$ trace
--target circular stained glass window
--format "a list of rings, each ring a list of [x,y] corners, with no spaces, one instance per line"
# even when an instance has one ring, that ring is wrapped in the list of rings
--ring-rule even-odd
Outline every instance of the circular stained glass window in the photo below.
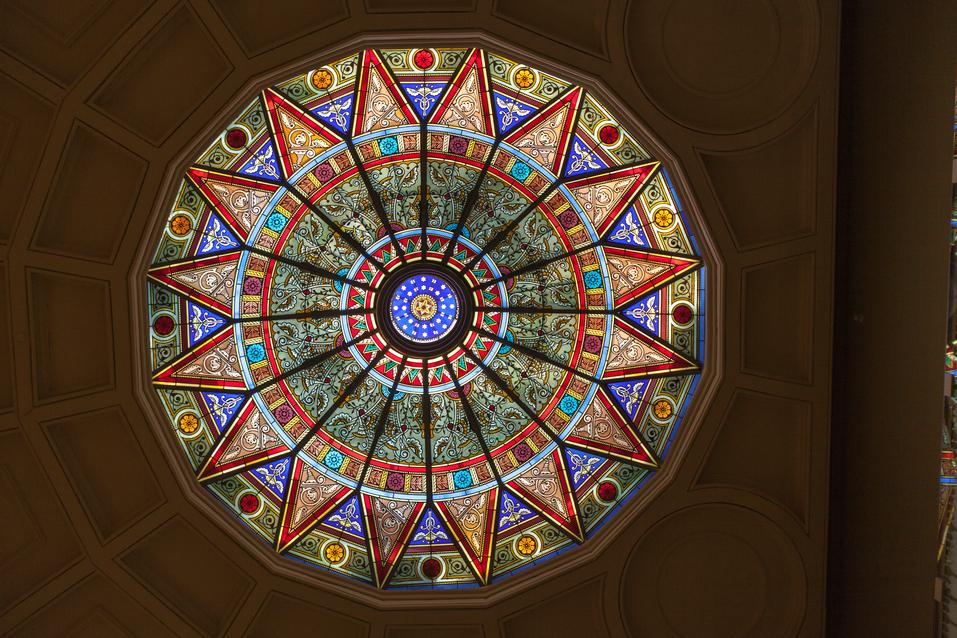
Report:
[[[590,92],[552,74],[482,49],[367,49],[267,88],[251,99],[185,172],[147,276],[153,384],[181,447],[201,484],[257,536],[282,554],[379,587],[451,587],[491,583],[587,540],[667,462],[667,454],[697,384],[703,352],[703,270],[697,247],[665,166]]]

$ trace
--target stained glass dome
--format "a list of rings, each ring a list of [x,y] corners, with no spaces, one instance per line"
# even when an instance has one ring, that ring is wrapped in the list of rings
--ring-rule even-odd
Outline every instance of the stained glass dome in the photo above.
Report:
[[[590,91],[549,73],[488,51],[462,48],[367,49],[262,90],[185,170],[147,276],[153,384],[177,441],[203,487],[253,533],[281,555],[383,588],[485,586],[587,541],[662,468],[698,381],[703,353],[703,269],[697,246],[666,167]]]

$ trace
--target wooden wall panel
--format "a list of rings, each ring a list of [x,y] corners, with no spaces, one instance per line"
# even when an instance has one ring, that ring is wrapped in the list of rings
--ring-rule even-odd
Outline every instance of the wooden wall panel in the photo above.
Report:
[[[112,313],[109,282],[102,280],[37,269],[33,269],[27,272],[27,284],[31,325],[32,361],[34,373],[34,394],[38,402],[52,401],[59,397],[105,390],[113,387],[114,375]]]
[[[91,104],[103,113],[146,140],[158,145],[187,117],[232,70],[231,65],[197,15],[186,5],[181,5],[168,14],[110,76],[91,99]]]
[[[33,239],[33,247],[39,250],[107,263],[112,262],[128,224],[130,212],[136,203],[148,166],[145,160],[87,125],[77,120],[68,136],[58,168]]]
[[[43,424],[55,452],[74,488],[80,501],[101,538],[108,539],[160,505],[164,499],[149,462],[135,437],[125,416],[118,407],[114,406],[105,409],[74,415]]]

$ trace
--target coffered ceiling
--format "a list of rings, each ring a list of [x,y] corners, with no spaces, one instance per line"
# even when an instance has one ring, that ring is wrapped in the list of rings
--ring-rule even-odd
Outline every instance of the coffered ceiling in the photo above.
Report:
[[[619,636],[818,635],[823,628],[831,385],[836,164],[838,3],[815,0],[523,2],[487,0],[387,0],[263,3],[213,0],[46,3],[10,0],[0,7],[0,220],[0,482],[7,497],[4,534],[0,535],[0,632],[16,635],[278,635],[298,630],[340,636]],[[206,505],[171,464],[164,438],[137,389],[147,373],[137,348],[146,325],[132,282],[142,277],[141,250],[168,205],[166,188],[186,153],[214,129],[251,86],[286,69],[306,68],[322,52],[363,40],[429,43],[430,31],[470,44],[499,41],[596,81],[649,128],[673,155],[720,262],[708,286],[715,387],[699,399],[700,418],[682,441],[670,479],[592,553],[584,546],[543,577],[529,576],[505,595],[494,587],[430,606],[428,594],[367,594],[316,582],[256,549],[259,542]]]

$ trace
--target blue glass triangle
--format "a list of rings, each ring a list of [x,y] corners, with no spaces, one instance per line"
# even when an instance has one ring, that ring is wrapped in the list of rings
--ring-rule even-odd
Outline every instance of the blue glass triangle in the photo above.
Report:
[[[452,542],[452,538],[441,521],[441,518],[434,512],[432,508],[426,508],[419,525],[415,530],[409,543],[410,546],[447,544]]]
[[[202,392],[201,396],[204,403],[216,429],[221,433],[234,414],[238,411],[244,400],[244,395],[239,394],[216,392]]]
[[[185,320],[186,326],[188,347],[192,348],[198,343],[206,339],[209,335],[218,330],[226,323],[226,319],[220,315],[203,306],[197,304],[187,300],[186,307],[186,315]]]
[[[653,334],[660,336],[661,325],[660,316],[662,312],[660,300],[661,294],[660,290],[647,295],[628,307],[623,312],[624,316],[642,328]]]
[[[407,95],[410,101],[423,117],[427,116],[431,111],[436,102],[441,95],[446,82],[427,82],[417,81],[415,82],[404,82],[400,84]]]
[[[240,173],[251,176],[274,180],[280,179],[280,173],[275,150],[271,140],[267,136],[264,142],[253,154],[239,170]]]
[[[565,176],[567,177],[585,174],[608,168],[608,166],[592,148],[576,134],[573,139],[572,144],[566,164],[565,171]]]
[[[572,483],[573,489],[577,489],[593,474],[598,470],[606,459],[602,457],[577,449],[565,449],[565,454],[568,465],[568,473]]]
[[[351,93],[328,101],[313,108],[311,111],[314,115],[342,134],[346,134],[350,126],[352,117],[353,107],[353,97]]]
[[[359,537],[364,537],[365,533],[361,518],[358,496],[352,496],[335,512],[325,519],[324,524],[336,529],[346,532]]]
[[[633,380],[623,382],[609,383],[609,393],[620,406],[627,416],[633,421],[644,400],[644,395],[648,387],[649,380]]]
[[[535,511],[526,503],[517,497],[502,490],[501,495],[499,509],[497,514],[498,518],[498,530],[504,530],[524,522],[536,515]]]
[[[220,219],[217,215],[210,213],[205,226],[203,229],[196,252],[197,255],[204,255],[232,249],[241,245],[236,237]]]
[[[607,235],[607,240],[614,243],[630,246],[651,247],[647,237],[645,229],[642,225],[641,219],[634,207],[630,206],[625,212]]]
[[[291,461],[289,457],[254,468],[252,472],[258,480],[264,484],[268,489],[282,499],[288,478]]]
[[[500,132],[505,133],[516,127],[531,116],[538,108],[538,107],[509,96],[493,91],[494,109]]]

